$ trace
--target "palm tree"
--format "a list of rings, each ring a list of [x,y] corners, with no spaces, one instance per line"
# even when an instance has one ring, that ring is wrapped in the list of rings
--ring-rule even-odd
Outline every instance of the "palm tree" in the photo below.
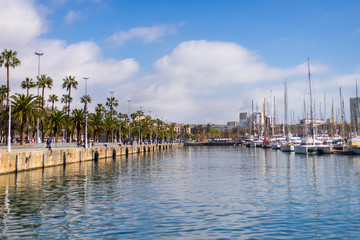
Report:
[[[5,98],[7,91],[7,89],[6,85],[1,85],[0,90],[0,102],[3,103],[4,103]]]
[[[69,91],[68,97],[69,95],[68,108],[68,116],[70,116],[70,111],[71,97],[71,90],[72,88],[77,89],[78,82],[76,81],[74,76],[68,76],[63,79],[63,81],[62,88],[67,90],[68,91]]]
[[[77,131],[77,140],[79,140],[80,139],[81,129],[83,127],[84,123],[84,113],[85,113],[83,109],[74,109],[72,112],[71,123],[72,121],[73,126]]]
[[[52,104],[52,112],[54,110],[54,106],[55,102],[58,102],[59,100],[57,95],[55,94],[51,94],[53,95],[49,95],[48,103],[49,102],[53,103]]]
[[[38,80],[37,84],[39,88],[42,88],[42,106],[43,108],[44,100],[44,89],[47,88],[51,89],[52,85],[53,85],[53,81],[51,77],[46,75],[47,74],[44,74],[39,77],[38,76]]]
[[[96,142],[98,140],[100,131],[102,130],[104,125],[103,120],[103,115],[101,113],[97,112],[98,113],[93,113],[89,115],[89,125],[92,130],[93,130],[94,134],[94,141]]]
[[[89,102],[90,104],[92,100],[90,96],[91,95],[85,95],[83,96],[82,96],[80,100],[81,100],[81,103],[84,103],[84,109],[86,112],[87,108],[86,107]]]
[[[6,67],[7,71],[7,104],[9,107],[10,98],[9,93],[10,89],[9,82],[9,69],[10,67],[14,68],[20,65],[21,63],[19,59],[17,57],[17,53],[16,51],[4,49],[0,56],[0,68],[3,64]]]
[[[36,87],[36,83],[34,82],[32,78],[27,77],[21,84],[21,88],[24,89],[28,90],[27,91],[27,95],[29,95],[29,89],[32,88]]]
[[[63,94],[63,97],[61,99],[61,103],[64,103],[65,105],[63,109],[65,112],[68,112],[69,106],[68,108],[68,104],[71,100],[72,102],[72,98],[70,98],[68,94]]]
[[[105,106],[104,108],[103,104],[97,104],[97,106],[95,108],[95,112],[103,115],[106,111]]]
[[[118,106],[119,105],[118,100],[115,99],[115,97],[109,97],[111,98],[107,98],[106,106],[110,108],[110,109],[111,119],[113,115],[113,108]]]
[[[26,127],[31,123],[35,123],[35,119],[42,114],[40,113],[41,109],[39,106],[38,100],[37,96],[32,95],[19,94],[17,93],[11,97],[13,99],[12,103],[13,107],[12,112],[12,116],[19,121],[20,125],[20,145],[24,145],[25,144],[24,139]]]
[[[107,134],[108,137],[108,142],[110,139],[109,140],[110,136],[111,138],[114,136],[109,134],[111,133],[109,132],[113,132],[113,131],[116,127],[117,124],[116,123],[115,119],[112,119],[111,115],[109,114],[108,113],[103,123],[103,128]],[[111,143],[112,141],[113,139],[111,139]]]
[[[64,127],[66,123],[67,117],[64,112],[56,109],[50,113],[48,121],[50,129],[52,129],[55,137],[55,143],[59,142],[58,141],[58,134],[63,127]]]

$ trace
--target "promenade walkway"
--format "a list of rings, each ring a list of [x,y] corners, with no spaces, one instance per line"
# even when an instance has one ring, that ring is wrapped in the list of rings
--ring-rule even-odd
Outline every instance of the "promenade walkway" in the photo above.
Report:
[[[11,144],[11,152],[22,152],[31,151],[46,150],[46,143],[38,143],[28,144],[20,146],[20,144],[18,143],[15,143]],[[52,149],[61,149],[78,148],[77,144],[75,143],[52,143],[51,146]],[[109,147],[115,146],[119,146],[119,143],[103,142],[105,143],[91,143],[91,146],[94,147],[104,146],[106,145]],[[7,150],[7,145],[5,144],[0,144],[0,152],[6,152]],[[84,147],[83,143],[82,145],[82,149]]]

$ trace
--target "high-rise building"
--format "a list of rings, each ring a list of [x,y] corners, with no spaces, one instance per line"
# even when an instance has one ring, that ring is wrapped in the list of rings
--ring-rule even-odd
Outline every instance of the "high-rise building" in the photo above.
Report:
[[[351,123],[354,124],[359,124],[360,118],[360,110],[359,112],[360,104],[360,98],[350,98],[350,115]]]
[[[241,112],[239,115],[239,123],[242,128],[247,128],[249,127],[249,123],[248,114],[247,112]]]

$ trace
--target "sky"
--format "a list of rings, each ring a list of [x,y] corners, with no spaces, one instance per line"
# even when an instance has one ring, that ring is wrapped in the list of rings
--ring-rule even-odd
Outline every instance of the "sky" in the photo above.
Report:
[[[139,110],[165,121],[185,124],[206,123],[225,124],[229,121],[239,121],[239,112],[252,112],[252,102],[255,110],[263,111],[264,101],[267,114],[275,114],[278,121],[282,122],[284,111],[284,82],[287,81],[288,106],[291,122],[308,115],[309,98],[308,59],[309,63],[317,118],[329,118],[334,105],[334,116],[339,119],[340,87],[342,92],[346,112],[345,118],[349,119],[349,98],[356,96],[356,79],[360,79],[360,1],[311,0],[210,0],[0,0],[0,51],[5,49],[17,51],[22,65],[10,70],[10,86],[13,93],[26,93],[20,86],[27,76],[36,80],[38,73],[38,57],[35,52],[43,53],[40,59],[40,74],[46,74],[54,80],[52,90],[45,89],[45,95],[56,94],[60,98],[67,93],[61,86],[65,76],[74,76],[79,83],[77,90],[72,91],[72,108],[81,108],[80,99],[85,93],[85,82],[84,77],[88,77],[86,90],[93,100],[89,107],[92,112],[98,103],[104,104],[111,93],[119,101],[118,112],[129,113],[129,99],[131,113]],[[3,66],[0,70],[0,84],[6,84],[6,70]],[[37,94],[37,89],[32,89],[31,94]],[[61,108],[61,101],[56,105]]]

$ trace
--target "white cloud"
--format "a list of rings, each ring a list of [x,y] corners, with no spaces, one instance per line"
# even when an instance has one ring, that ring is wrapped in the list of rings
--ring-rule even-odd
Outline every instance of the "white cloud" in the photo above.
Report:
[[[54,80],[54,86],[51,92],[61,97],[65,92],[61,87],[62,80],[65,76],[74,75],[79,83],[78,91],[73,91],[74,107],[80,107],[79,99],[84,93],[84,82],[83,77],[89,77],[88,90],[93,99],[90,110],[98,103],[104,103],[110,91],[114,91],[120,103],[119,110],[127,113],[127,100],[132,99],[132,110],[138,110],[141,105],[146,113],[151,110],[153,116],[157,115],[165,120],[187,123],[214,122],[225,123],[226,121],[237,120],[239,111],[247,111],[251,109],[251,100],[258,102],[260,108],[264,98],[269,98],[271,88],[276,99],[281,102],[283,98],[283,82],[285,78],[289,78],[289,98],[291,106],[301,112],[303,99],[307,81],[307,63],[305,58],[301,64],[290,68],[270,67],[259,53],[245,48],[235,43],[226,42],[194,41],[182,42],[169,54],[159,59],[154,64],[153,72],[143,76],[138,62],[133,59],[114,59],[104,58],[102,50],[96,43],[89,41],[79,42],[69,45],[63,40],[42,38],[43,26],[47,26],[47,22],[40,17],[32,1],[20,0],[10,1],[0,0],[1,7],[0,12],[0,45],[6,48],[16,50],[22,63],[21,66],[10,70],[11,90],[17,92],[26,92],[20,89],[20,84],[27,76],[35,79],[37,75],[38,59],[34,52],[37,51],[45,53],[41,58],[41,73],[50,75]],[[125,32],[113,35],[112,40],[120,44],[138,37],[148,42],[155,41],[166,35],[176,31],[174,27],[162,25],[149,28],[135,28]],[[338,83],[352,86],[357,73],[328,79],[322,83],[320,78],[314,86],[325,88],[332,87],[334,95],[338,93]],[[329,70],[327,66],[311,63],[311,71],[317,81],[319,75]],[[0,68],[0,85],[5,83],[6,75],[4,68]],[[16,16],[17,21],[9,20],[9,14]],[[46,90],[47,97],[51,91]],[[31,92],[36,93],[36,89]]]
[[[282,84],[286,77],[303,78],[302,86],[306,85],[307,67],[307,61],[292,68],[277,68],[271,67],[264,63],[258,53],[246,49],[236,43],[222,42],[211,42],[203,40],[201,41],[190,41],[181,43],[168,55],[161,58],[154,63],[154,75],[151,80],[145,79],[134,84],[148,86],[143,89],[132,90],[130,86],[126,88],[135,94],[132,97],[138,100],[138,105],[154,108],[166,118],[182,122],[191,121],[189,122],[217,121],[224,122],[238,119],[238,112],[251,109],[251,99],[262,103],[264,98],[270,98],[270,88],[281,85],[279,91],[274,91],[274,95],[278,95],[278,99],[282,99],[283,89]],[[319,73],[324,71],[328,68],[323,65],[313,64],[312,73]],[[301,87],[300,97],[305,88]]]
[[[20,88],[20,84],[26,77],[30,77],[36,80],[38,65],[38,58],[35,54],[35,51],[45,53],[41,58],[40,65],[41,74],[46,74],[53,78],[54,85],[51,91],[61,97],[66,92],[61,88],[62,80],[65,76],[71,75],[75,76],[79,83],[79,91],[74,91],[73,95],[74,103],[73,107],[81,105],[77,101],[83,93],[83,77],[89,77],[89,92],[93,91],[93,95],[94,101],[104,101],[104,88],[117,85],[135,75],[139,70],[139,64],[132,58],[122,60],[106,58],[102,57],[102,51],[96,43],[89,41],[80,42],[69,45],[64,41],[55,39],[46,39],[41,37],[42,27],[47,25],[46,21],[40,17],[34,2],[25,0],[23,1],[18,0],[10,1],[0,0],[0,29],[2,33],[0,36],[0,44],[5,48],[18,51],[18,58],[22,61],[20,66],[10,70],[10,84],[12,92],[25,92]],[[6,74],[5,68],[0,68],[0,85],[5,84]],[[36,94],[38,90],[32,90],[32,93]],[[47,90],[45,92],[47,96],[51,92]]]
[[[75,11],[71,10],[66,14],[65,19],[66,24],[70,24],[82,18],[80,11]]]
[[[121,45],[128,41],[129,41],[133,39],[141,39],[147,43],[156,41],[162,37],[169,34],[173,34],[176,32],[176,28],[174,26],[170,25],[160,25],[158,26],[133,28],[126,32],[124,31],[119,32],[114,34],[108,38],[108,40],[118,45]]]
[[[0,45],[4,47],[9,46],[13,46],[26,44],[33,39],[39,36],[42,32],[46,30],[46,25],[41,19],[33,5],[32,6],[33,1],[23,0],[14,0],[10,1],[6,0],[0,0],[0,33]]]

